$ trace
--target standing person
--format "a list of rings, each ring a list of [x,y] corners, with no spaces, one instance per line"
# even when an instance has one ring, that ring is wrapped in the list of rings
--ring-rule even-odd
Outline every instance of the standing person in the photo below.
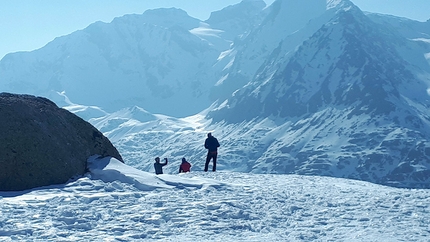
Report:
[[[156,175],[163,174],[163,170],[162,167],[166,165],[167,165],[168,161],[167,158],[164,158],[165,162],[164,163],[160,163],[160,159],[161,158],[157,157],[156,156],[154,166]]]
[[[207,172],[208,170],[208,166],[211,159],[213,159],[213,169],[212,169],[215,173],[216,169],[217,152],[217,148],[221,146],[220,145],[217,139],[210,133],[207,134],[207,140],[206,138],[204,146],[208,151],[204,171]]]
[[[179,168],[179,173],[183,173],[190,172],[191,165],[188,161],[187,162],[185,158],[182,158],[182,162]]]

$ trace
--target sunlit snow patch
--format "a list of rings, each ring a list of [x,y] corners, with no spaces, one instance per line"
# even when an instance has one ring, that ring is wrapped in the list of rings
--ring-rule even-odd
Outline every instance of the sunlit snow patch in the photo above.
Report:
[[[165,174],[161,175],[157,175],[136,169],[127,165],[112,157],[99,158],[96,154],[88,159],[88,168],[92,179],[98,179],[107,182],[119,181],[120,182],[130,184],[143,191],[150,191],[159,188],[204,188],[209,186],[218,187],[225,185],[225,184],[213,180],[195,177],[189,178],[183,177],[179,175],[171,175]]]

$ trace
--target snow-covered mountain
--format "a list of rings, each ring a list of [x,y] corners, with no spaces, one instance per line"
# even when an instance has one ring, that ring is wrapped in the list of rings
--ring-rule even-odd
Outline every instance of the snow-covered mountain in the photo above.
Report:
[[[264,2],[247,0],[214,13],[206,22],[194,19],[177,9],[163,9],[117,18],[110,24],[96,23],[83,30],[57,39],[35,52],[10,54],[0,61],[0,88],[13,92],[35,92],[46,95],[68,109],[79,114],[105,133],[118,148],[127,164],[151,172],[154,156],[170,157],[172,164],[165,169],[175,174],[181,157],[187,157],[197,170],[202,170],[205,153],[203,143],[207,132],[211,132],[220,140],[221,146],[218,168],[222,170],[259,173],[290,173],[344,177],[403,187],[429,187],[430,175],[430,117],[428,113],[430,89],[430,39],[427,24],[391,16],[364,13],[348,0],[278,0],[266,9]]]
[[[405,38],[401,31],[392,31],[391,27],[374,21],[363,13],[349,1],[321,1],[326,4],[322,11],[299,15],[308,21],[297,27],[285,26],[284,14],[276,15],[271,12],[259,27],[231,49],[231,61],[225,70],[230,69],[230,74],[249,72],[243,78],[251,80],[224,102],[213,106],[200,114],[183,119],[160,117],[149,122],[126,124],[116,127],[111,136],[125,156],[136,166],[145,170],[152,170],[152,159],[147,157],[162,156],[172,157],[174,164],[169,172],[174,172],[181,157],[185,156],[198,163],[198,169],[202,168],[205,152],[202,146],[206,132],[212,131],[222,144],[219,169],[259,173],[291,173],[354,178],[389,185],[407,187],[428,187],[430,176],[429,120],[428,109],[430,98],[427,90],[430,78],[429,64],[426,58],[428,47],[423,35],[419,40]],[[267,42],[258,40],[266,37],[270,29],[280,32],[278,45],[273,44],[269,53],[262,51],[259,56],[255,50],[263,50]],[[283,11],[282,5],[292,11],[288,1],[278,1],[272,11]],[[262,65],[248,70],[242,66],[254,60]],[[91,121],[98,127],[103,127],[95,120]],[[257,58],[248,58],[253,52]],[[235,79],[223,79],[227,83]],[[138,146],[145,143],[145,147]]]
[[[216,75],[217,69],[212,68],[221,52],[228,49],[236,35],[242,34],[241,28],[258,14],[265,5],[263,1],[247,1],[216,12],[209,22],[205,23],[189,16],[185,11],[173,8],[149,10],[141,15],[128,15],[116,18],[110,23],[97,22],[82,30],[57,38],[41,49],[31,52],[13,53],[6,56],[0,61],[0,87],[2,91],[33,94],[47,97],[56,101],[62,99],[55,94],[65,92],[68,97],[78,103],[98,106],[109,111],[115,111],[122,108],[138,105],[151,112],[181,117],[194,114],[209,106],[214,101],[209,98],[209,91],[218,79]],[[227,17],[222,22],[215,16]]]
[[[225,122],[227,127],[242,127],[244,122],[249,126],[270,122],[277,124],[277,128],[261,134],[260,129],[246,130],[247,135],[253,136],[254,145],[247,143],[247,148],[254,146],[257,153],[242,154],[243,161],[247,161],[248,171],[323,175],[355,178],[385,184],[400,183],[404,186],[428,186],[430,179],[430,142],[430,118],[428,111],[430,100],[428,89],[430,82],[430,66],[426,54],[429,46],[406,38],[386,27],[375,23],[350,2],[346,1],[327,1],[326,11],[315,17],[322,26],[292,52],[291,43],[295,36],[315,27],[312,20],[303,28],[284,39],[265,61],[251,83],[235,92],[233,96],[207,115],[214,123]],[[226,142],[242,141],[248,139],[234,136]],[[321,24],[322,19],[329,20]],[[250,53],[243,49],[241,53]],[[272,132],[278,133],[273,137]]]
[[[270,55],[272,51],[276,49],[282,39],[289,37],[290,51],[293,51],[305,39],[314,33],[322,24],[324,20],[317,19],[310,24],[314,27],[303,30],[303,28],[308,22],[321,15],[326,10],[325,1],[317,1],[308,0],[304,1],[276,1],[269,7],[265,11],[265,17],[261,23],[255,28],[243,39],[236,42],[232,48],[221,55],[217,65],[223,65],[222,76],[211,91],[211,95],[222,100],[228,97],[236,90],[249,82]],[[307,7],[312,5],[312,8]]]
[[[184,11],[176,9],[160,9],[146,12],[142,15],[130,15],[114,19],[111,23],[94,23],[85,29],[56,39],[40,49],[32,52],[10,54],[3,58],[0,64],[0,85],[2,90],[46,96],[55,100],[59,98],[55,97],[55,92],[65,92],[69,98],[77,102],[100,107],[112,111],[133,105],[140,105],[153,112],[166,113],[172,115],[189,115],[207,107],[210,103],[206,93],[213,84],[205,74],[219,55],[219,51],[215,49],[206,41],[187,31],[199,26],[200,21],[189,17]]]

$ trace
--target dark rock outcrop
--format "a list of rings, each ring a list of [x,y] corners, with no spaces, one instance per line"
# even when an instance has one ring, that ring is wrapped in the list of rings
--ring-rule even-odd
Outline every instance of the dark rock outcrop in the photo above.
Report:
[[[86,172],[86,162],[91,155],[112,156],[122,161],[122,157],[117,150],[105,136],[90,124],[77,116],[64,109],[58,107],[49,99],[27,95],[20,95],[5,93],[0,93],[0,191],[11,191],[24,190],[42,186],[65,183],[72,178],[82,175]]]

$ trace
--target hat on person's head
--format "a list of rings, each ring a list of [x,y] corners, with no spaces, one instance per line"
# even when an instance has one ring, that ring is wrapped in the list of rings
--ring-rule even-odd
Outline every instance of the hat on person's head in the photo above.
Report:
[[[210,131],[207,135],[209,137],[213,136],[212,135]]]
[[[160,161],[160,159],[161,158],[157,157],[156,156],[155,161]]]
[[[186,162],[186,158],[184,158],[186,157],[182,158],[182,162]]]

